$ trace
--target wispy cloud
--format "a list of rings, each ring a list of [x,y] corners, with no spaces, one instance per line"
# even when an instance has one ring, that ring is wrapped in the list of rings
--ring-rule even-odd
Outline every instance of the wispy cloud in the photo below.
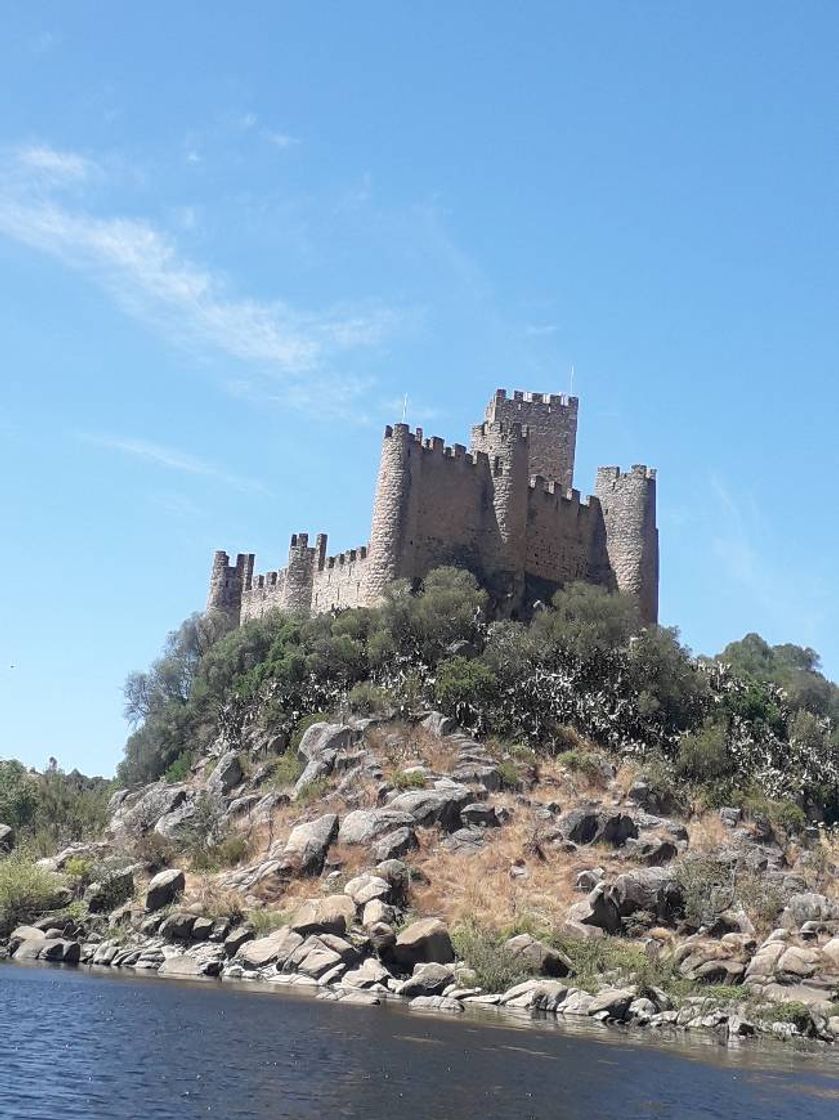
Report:
[[[304,312],[281,300],[264,300],[237,295],[225,274],[189,259],[180,249],[171,234],[148,220],[95,214],[81,206],[70,207],[58,187],[89,177],[95,165],[85,158],[39,145],[17,150],[0,171],[0,234],[48,255],[92,277],[121,308],[178,344],[214,351],[249,365],[254,376],[281,382],[293,389],[298,404],[314,403],[306,387],[313,378],[328,382],[327,368],[337,356],[348,351],[376,347],[392,329],[396,321],[395,313],[377,302]]]
[[[84,442],[122,455],[142,460],[165,469],[185,474],[215,479],[237,489],[259,492],[267,492],[262,483],[227,471],[221,467],[185,452],[144,439],[101,434],[79,433],[78,437]]]
[[[264,129],[261,134],[264,140],[271,145],[279,149],[287,149],[299,144],[300,140],[286,133],[279,131]]]
[[[30,144],[15,149],[13,155],[13,163],[19,171],[28,173],[38,178],[58,183],[65,183],[69,181],[80,181],[88,178],[94,167],[93,162],[76,153],[57,150],[43,144]]]

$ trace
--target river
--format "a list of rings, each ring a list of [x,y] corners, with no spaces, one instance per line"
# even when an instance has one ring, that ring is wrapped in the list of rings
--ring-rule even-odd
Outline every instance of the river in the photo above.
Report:
[[[739,1046],[736,1050],[711,1044],[659,1044],[601,1027],[580,1033],[546,1025],[514,1027],[497,1021],[422,1015],[393,1004],[376,1007],[341,1005],[304,996],[217,983],[185,983],[42,966],[25,967],[0,964],[0,1116],[5,1120],[248,1120],[375,1118],[402,1120],[589,1120],[649,1118],[767,1120],[835,1120],[839,1112],[839,1053],[802,1054],[780,1044]]]

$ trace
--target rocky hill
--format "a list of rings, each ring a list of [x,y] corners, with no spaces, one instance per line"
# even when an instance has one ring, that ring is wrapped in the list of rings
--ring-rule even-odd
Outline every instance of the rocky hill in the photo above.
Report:
[[[309,987],[324,999],[373,1001],[406,998],[413,1009],[554,1015],[669,1030],[708,1029],[733,1038],[757,1033],[839,1040],[839,851],[829,832],[740,807],[686,806],[640,761],[618,759],[578,734],[556,755],[465,732],[448,715],[429,710],[411,721],[384,715],[310,721],[291,748],[278,755],[262,737],[220,733],[181,775],[114,793],[103,838],[76,843],[34,864],[16,851],[13,831],[0,829],[0,912],[4,950],[11,958],[147,971],[170,977],[213,977]]]

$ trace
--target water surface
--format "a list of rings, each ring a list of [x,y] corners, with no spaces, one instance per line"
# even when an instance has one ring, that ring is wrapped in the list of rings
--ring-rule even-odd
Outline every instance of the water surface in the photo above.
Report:
[[[607,1029],[579,1034],[556,1028],[516,1028],[466,1017],[446,1018],[409,1013],[403,1006],[359,1007],[217,983],[193,984],[42,966],[25,967],[0,964],[0,1116],[5,1120],[187,1120],[202,1117],[238,1120],[347,1118],[415,1120],[586,1120],[650,1118],[768,1120],[835,1120],[839,1115],[839,1054],[799,1055],[785,1047],[660,1046]]]

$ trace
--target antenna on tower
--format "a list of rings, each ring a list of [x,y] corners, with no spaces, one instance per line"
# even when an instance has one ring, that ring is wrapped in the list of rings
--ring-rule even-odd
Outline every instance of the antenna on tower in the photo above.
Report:
[[[408,402],[408,395],[407,393],[403,395],[402,412],[402,423],[404,424],[406,421]]]
[[[575,371],[575,367],[572,362],[570,369],[570,378],[569,397],[573,395],[573,390]]]

